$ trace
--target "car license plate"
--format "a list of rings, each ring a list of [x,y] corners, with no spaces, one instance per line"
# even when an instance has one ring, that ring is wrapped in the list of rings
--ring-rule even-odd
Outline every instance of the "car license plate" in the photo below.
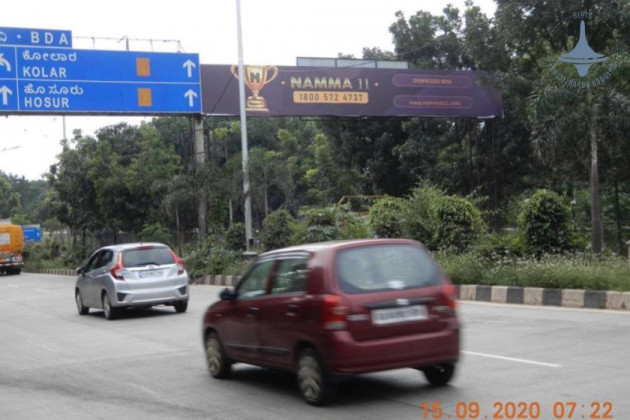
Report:
[[[428,318],[427,310],[426,306],[420,305],[416,305],[414,306],[386,309],[381,309],[372,311],[372,320],[374,325],[383,325],[395,323],[423,320]]]
[[[161,277],[163,272],[161,271],[163,270],[153,270],[149,271],[142,271],[138,273],[140,279],[141,278],[150,278]]]

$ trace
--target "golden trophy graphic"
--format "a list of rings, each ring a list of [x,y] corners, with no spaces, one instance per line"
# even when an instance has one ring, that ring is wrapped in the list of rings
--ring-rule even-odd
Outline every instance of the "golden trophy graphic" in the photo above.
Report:
[[[244,66],[244,82],[253,94],[247,98],[246,105],[246,111],[259,112],[270,112],[267,108],[267,103],[264,97],[260,96],[260,92],[264,86],[273,81],[278,76],[278,70],[276,66]],[[231,69],[232,74],[238,79],[238,66],[232,64]]]

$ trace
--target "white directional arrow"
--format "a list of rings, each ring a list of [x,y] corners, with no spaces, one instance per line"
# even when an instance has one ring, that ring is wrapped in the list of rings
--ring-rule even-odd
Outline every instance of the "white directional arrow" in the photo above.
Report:
[[[187,69],[187,75],[190,79],[192,76],[192,69],[196,67],[195,63],[191,60],[190,59],[183,63],[183,67],[186,67]]]
[[[4,53],[0,54],[0,67],[6,66],[7,71],[11,72],[11,66],[10,62],[3,57]]]
[[[187,98],[188,98],[190,108],[194,106],[194,98],[196,98],[198,96],[196,92],[192,90],[188,90],[185,94],[184,96]]]
[[[2,95],[2,103],[3,105],[7,105],[8,103],[8,95],[12,95],[12,90],[10,89],[5,85],[4,84],[1,88],[0,86],[0,95]]]

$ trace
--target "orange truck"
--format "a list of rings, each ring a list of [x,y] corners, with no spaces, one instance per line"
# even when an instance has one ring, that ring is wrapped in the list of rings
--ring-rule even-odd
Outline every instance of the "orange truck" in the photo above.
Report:
[[[22,228],[18,225],[8,224],[0,224],[0,273],[11,274],[20,274],[24,264],[23,258],[21,252],[24,245],[24,240]]]

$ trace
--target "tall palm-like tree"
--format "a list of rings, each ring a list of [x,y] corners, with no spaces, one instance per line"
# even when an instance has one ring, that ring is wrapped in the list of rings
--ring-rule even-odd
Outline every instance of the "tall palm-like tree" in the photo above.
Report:
[[[611,147],[612,139],[607,133],[617,131],[622,127],[627,127],[630,117],[630,96],[623,81],[623,74],[628,70],[622,67],[608,83],[580,88],[562,85],[548,75],[539,81],[529,102],[529,117],[532,127],[533,143],[536,151],[541,159],[570,171],[579,166],[589,171],[589,185],[591,204],[591,247],[594,253],[602,252],[604,239],[600,190],[600,172],[599,157],[602,151]]]

